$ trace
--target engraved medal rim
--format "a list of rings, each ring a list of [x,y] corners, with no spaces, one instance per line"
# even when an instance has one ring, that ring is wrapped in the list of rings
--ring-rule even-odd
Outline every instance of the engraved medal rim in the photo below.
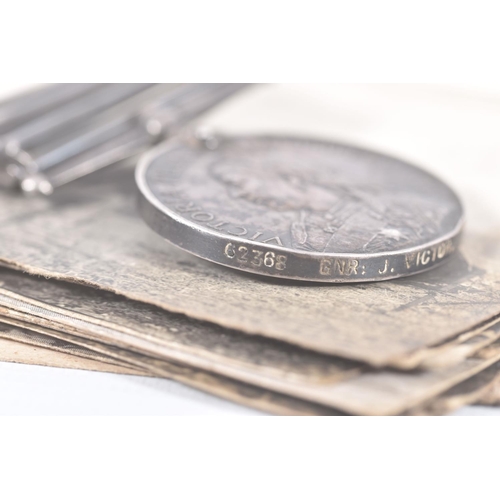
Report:
[[[347,258],[367,260],[395,256],[403,256],[427,250],[437,245],[453,241],[459,238],[464,226],[464,212],[462,203],[452,188],[433,174],[404,160],[368,149],[345,143],[290,135],[256,134],[228,135],[219,136],[225,141],[248,139],[257,140],[269,140],[296,141],[327,146],[339,146],[401,161],[407,166],[420,171],[424,173],[446,187],[454,197],[461,214],[453,230],[442,236],[420,245],[393,251],[368,253],[330,253],[293,249],[272,244],[252,241],[233,235],[224,235],[208,227],[196,224],[174,212],[168,207],[161,203],[151,190],[146,179],[146,174],[153,161],[178,145],[188,148],[184,141],[177,137],[168,140],[142,155],[138,162],[135,173],[135,178],[139,193],[143,200],[160,213],[168,218],[186,231],[208,235],[209,239],[214,238],[221,243],[226,242],[247,245],[269,251],[279,251],[284,254],[298,256],[311,259],[343,259]],[[143,219],[155,232],[172,244],[186,251],[199,257],[226,267],[250,273],[291,280],[344,283],[349,282],[369,282],[384,281],[418,274],[434,268],[447,261],[449,257],[456,253],[456,249],[442,260],[422,269],[418,269],[400,274],[370,278],[358,278],[354,279],[347,277],[340,278],[326,277],[286,276],[268,272],[264,269],[241,267],[210,258],[211,251],[203,252],[198,249],[185,247],[169,238],[158,224],[152,224],[144,213],[143,203],[141,203],[140,212]]]

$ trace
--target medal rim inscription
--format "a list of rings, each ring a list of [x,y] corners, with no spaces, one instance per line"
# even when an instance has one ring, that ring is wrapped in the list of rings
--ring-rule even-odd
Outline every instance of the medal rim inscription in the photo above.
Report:
[[[384,281],[422,273],[441,265],[456,253],[464,224],[463,207],[457,195],[448,185],[432,174],[403,160],[377,152],[343,143],[299,137],[274,135],[223,136],[223,141],[252,140],[269,140],[288,141],[327,146],[338,146],[392,160],[396,160],[430,177],[433,181],[442,185],[453,195],[460,215],[454,229],[441,236],[423,244],[397,250],[368,253],[342,252],[322,252],[288,248],[275,244],[258,242],[228,234],[224,234],[190,220],[175,212],[161,202],[148,185],[147,174],[149,168],[155,160],[180,146],[190,150],[201,145],[192,146],[180,138],[174,138],[155,148],[141,157],[136,168],[136,182],[139,192],[139,212],[146,223],[157,233],[174,245],[192,254],[204,259],[230,268],[261,275],[285,279],[315,282],[338,283]],[[285,255],[286,268],[282,269],[261,265],[257,267],[227,255],[227,247],[231,244],[248,252],[262,255],[275,254]],[[445,247],[445,253],[442,257],[436,258],[438,251]],[[335,274],[334,267],[341,273]],[[212,151],[206,148],[207,154]]]

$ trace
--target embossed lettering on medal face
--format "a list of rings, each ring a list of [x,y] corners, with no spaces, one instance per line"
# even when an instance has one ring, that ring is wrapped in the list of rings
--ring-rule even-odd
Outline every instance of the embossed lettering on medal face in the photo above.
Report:
[[[176,141],[165,147],[138,167],[137,180],[142,193],[141,212],[150,225],[167,239],[193,253],[219,263],[256,273],[298,279],[325,281],[366,281],[392,278],[426,270],[440,263],[454,252],[462,223],[462,209],[456,195],[443,183],[431,175],[403,161],[357,148],[325,142],[292,138],[243,137],[222,139],[214,151]]]

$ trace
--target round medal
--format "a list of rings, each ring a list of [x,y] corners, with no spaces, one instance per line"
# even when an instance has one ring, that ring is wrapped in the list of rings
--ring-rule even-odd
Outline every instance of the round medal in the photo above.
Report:
[[[141,160],[135,175],[140,192],[140,212],[150,227],[173,244],[207,260],[244,271],[288,279],[328,282],[356,282],[386,280],[426,271],[446,261],[456,250],[463,221],[463,211],[459,200],[452,190],[434,176],[401,160],[363,149],[324,141],[283,137],[242,137],[212,139],[207,145],[178,137],[155,149]]]

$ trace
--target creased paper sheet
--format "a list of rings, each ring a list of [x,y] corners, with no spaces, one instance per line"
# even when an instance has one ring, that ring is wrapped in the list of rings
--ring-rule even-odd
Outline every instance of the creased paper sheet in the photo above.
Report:
[[[488,368],[500,360],[500,343],[497,342],[491,346],[486,347],[457,365],[448,368],[412,373],[396,373],[385,371],[364,374],[357,378],[339,382],[332,391],[331,398],[338,402],[336,407],[351,414],[372,415],[391,415],[400,414],[415,406],[420,405],[432,398]]]
[[[488,390],[481,394],[479,398],[475,400],[475,404],[481,405],[496,406],[500,406],[500,366],[499,366],[495,376],[488,388]]]
[[[63,340],[42,335],[33,331],[10,325],[4,323],[0,323],[0,337],[18,343],[39,347],[45,350],[49,350],[73,356],[75,358],[83,358],[87,359],[108,365],[116,365],[116,373],[143,374],[132,366],[119,360],[111,358],[105,355]],[[75,368],[80,367],[80,359],[75,363]],[[112,367],[108,367],[111,372]]]
[[[120,348],[113,352],[128,356],[130,351],[140,354],[140,360],[147,356],[206,370],[244,382],[332,407],[347,409],[356,413],[399,413],[433,397],[474,374],[482,365],[473,363],[473,370],[468,359],[500,338],[500,320],[492,321],[480,329],[463,334],[449,343],[427,351],[426,368],[406,373],[390,370],[374,371],[365,366],[301,350],[295,347],[236,332],[229,332],[208,323],[202,323],[143,304],[134,302],[100,291],[52,280],[38,279],[5,269],[1,274],[4,285],[45,301],[30,299],[3,289],[0,294],[1,321],[32,329],[54,336],[69,334],[73,342],[90,341],[108,344]],[[370,399],[366,394],[366,378],[376,381],[368,388],[377,400],[377,404],[369,407]],[[353,400],[359,407],[352,411]],[[343,390],[346,379],[348,390]],[[56,305],[65,305],[64,310]]]
[[[140,372],[145,372],[149,375],[172,379],[208,393],[225,399],[270,413],[281,415],[339,415],[343,413],[334,409],[304,401],[261,388],[223,377],[201,370],[145,355],[125,349],[86,338],[79,337],[38,325],[26,324],[22,322],[9,319],[10,323],[3,323],[0,319],[0,337],[10,338],[13,329],[16,336],[26,334],[26,342],[29,342],[30,332],[79,346],[112,359],[119,363],[125,363],[132,366]]]
[[[51,348],[47,348],[31,343],[21,342],[4,337],[0,334],[0,361],[5,362],[26,364],[61,368],[85,370],[124,374],[139,374],[138,370],[130,368],[125,368],[117,364],[99,361],[85,357],[76,356],[72,353],[61,350],[56,351]]]
[[[295,346],[258,336],[251,336],[237,331],[225,329],[212,323],[198,321],[179,314],[174,314],[151,305],[127,299],[111,293],[75,284],[35,277],[0,267],[0,311],[2,315],[22,319],[28,322],[41,323],[44,319],[46,325],[72,333],[139,350],[176,361],[241,379],[254,375],[254,380],[281,379],[285,382],[308,382],[322,385],[352,375],[362,368],[362,364],[301,349]]]
[[[24,200],[13,194],[0,197],[0,260],[9,265],[34,273],[92,285],[176,312],[254,334],[258,334],[322,352],[382,365],[420,348],[439,343],[484,321],[500,312],[500,277],[493,264],[499,252],[498,239],[465,237],[464,246],[465,253],[433,272],[383,283],[351,285],[313,285],[261,279],[205,262],[169,245],[142,223],[135,211],[135,190],[131,171],[114,169],[72,185],[49,200]]]
[[[498,399],[495,400],[495,393],[498,398],[498,385],[500,381],[500,361],[499,361],[476,375],[457,385],[430,401],[414,408],[406,413],[410,415],[443,415],[455,411],[463,406],[475,404],[480,405],[493,406],[498,405]]]
[[[499,341],[480,349],[463,362],[452,367],[409,373],[389,371],[366,373],[330,387],[330,392],[337,404],[337,408],[343,408],[344,412],[339,410],[305,402],[220,377],[126,349],[44,327],[38,324],[30,324],[10,318],[0,318],[9,324],[0,324],[0,337],[10,338],[13,331],[16,337],[26,335],[26,342],[31,342],[34,336],[53,338],[75,346],[79,346],[122,363],[126,363],[155,376],[171,378],[218,396],[268,412],[287,415],[332,415],[349,414],[374,415],[417,414],[443,414],[475,401],[484,394],[483,386],[487,378],[497,373],[500,360],[500,345]],[[500,330],[500,323],[494,330]]]

